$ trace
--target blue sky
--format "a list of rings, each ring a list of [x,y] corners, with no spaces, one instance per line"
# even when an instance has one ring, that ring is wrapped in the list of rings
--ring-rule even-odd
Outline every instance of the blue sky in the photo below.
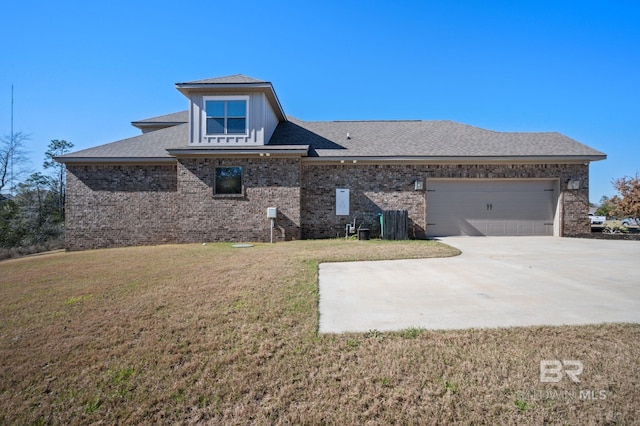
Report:
[[[179,82],[240,73],[272,82],[286,113],[304,120],[411,119],[447,119],[497,131],[557,131],[606,153],[609,159],[591,164],[590,199],[596,203],[602,195],[614,195],[611,179],[640,172],[638,149],[640,138],[640,1],[491,1],[324,1],[320,2],[258,1],[229,2],[184,0],[180,2],[120,0],[104,2],[13,0],[1,5],[0,134],[10,133],[11,84],[14,84],[14,129],[32,135],[27,144],[34,168],[39,167],[50,139],[66,139],[82,149],[139,134],[129,122],[188,108],[186,100],[173,86]]]

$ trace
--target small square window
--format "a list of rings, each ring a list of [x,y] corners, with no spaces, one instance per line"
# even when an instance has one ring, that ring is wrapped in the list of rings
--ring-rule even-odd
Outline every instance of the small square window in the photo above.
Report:
[[[235,195],[242,194],[242,167],[237,166],[235,167],[215,167],[215,174],[214,178],[215,194],[224,195]]]

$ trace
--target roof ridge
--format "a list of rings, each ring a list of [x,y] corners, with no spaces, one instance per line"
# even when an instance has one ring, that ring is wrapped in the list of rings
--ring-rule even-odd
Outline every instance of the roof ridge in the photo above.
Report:
[[[304,120],[294,116],[288,115],[287,114],[287,118],[290,119],[302,122],[311,123],[374,123],[378,122],[382,123],[397,122],[411,122],[409,123],[424,122],[426,123],[431,122],[447,122],[456,123],[450,120],[434,120],[412,119],[374,119],[352,120]]]
[[[373,119],[369,120],[332,120],[328,122],[345,123],[362,123],[383,122],[421,122],[425,121],[425,120],[415,119]],[[436,120],[426,120],[427,121],[438,121]]]
[[[247,76],[243,74],[239,73],[230,75],[196,80],[192,81],[176,83],[176,85],[201,84],[241,84],[264,83],[269,83],[268,81],[254,78]]]
[[[178,122],[182,123],[188,121],[188,115],[189,109],[183,110],[157,116],[147,118],[138,120],[131,121],[131,124],[136,125],[134,124],[141,123],[162,123],[167,122],[167,119],[172,118],[177,118],[181,115],[185,115],[184,120],[172,120],[168,122]]]
[[[567,136],[557,131],[535,131],[501,130],[497,130],[489,129],[482,127],[466,123],[464,123],[452,120],[441,120],[463,126],[469,127],[475,129],[487,132],[498,134],[509,134],[544,135],[554,134],[562,136],[567,138]]]

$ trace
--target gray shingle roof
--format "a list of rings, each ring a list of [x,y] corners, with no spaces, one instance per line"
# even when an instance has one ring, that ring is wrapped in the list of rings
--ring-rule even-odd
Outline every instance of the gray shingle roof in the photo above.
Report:
[[[278,147],[289,149],[295,146],[309,146],[309,157],[376,157],[380,159],[407,158],[435,159],[439,158],[514,157],[563,157],[595,160],[607,158],[604,154],[557,132],[496,132],[450,121],[354,121],[310,122],[290,118],[278,124],[267,149]],[[123,140],[76,152],[60,157],[62,161],[66,159],[75,160],[121,159],[168,160],[172,158],[168,153],[168,149],[183,151],[188,148],[189,124],[184,123]],[[159,117],[179,116],[183,112]],[[228,148],[213,148],[222,150]]]
[[[64,161],[66,159],[122,159],[126,158],[133,159],[173,159],[166,150],[171,147],[187,145],[189,136],[189,123],[184,123],[126,139],[67,154],[58,158]]]
[[[151,118],[141,120],[133,121],[132,124],[134,125],[140,123],[149,124],[153,124],[160,123],[158,124],[167,123],[187,123],[189,118],[188,114],[188,110],[178,112]]]
[[[171,161],[175,158],[169,154],[168,150],[180,154],[190,151],[201,155],[204,151],[232,152],[236,153],[256,151],[287,153],[297,152],[301,154],[307,152],[308,146],[301,144],[286,145],[248,146],[188,147],[189,131],[189,123],[183,123],[130,138],[71,153],[58,157],[62,162],[68,161],[104,161],[108,162],[119,161],[125,162],[130,161]]]
[[[323,157],[515,157],[528,156],[537,157],[556,156],[563,157],[580,156],[604,158],[604,154],[557,132],[497,132],[450,121],[354,121],[306,122],[289,117],[289,121],[280,123],[272,138],[271,144],[310,144],[314,150],[309,155]]]
[[[214,78],[205,79],[193,81],[180,83],[175,84],[236,84],[259,83],[269,83],[266,81],[257,79],[240,74],[239,74]]]

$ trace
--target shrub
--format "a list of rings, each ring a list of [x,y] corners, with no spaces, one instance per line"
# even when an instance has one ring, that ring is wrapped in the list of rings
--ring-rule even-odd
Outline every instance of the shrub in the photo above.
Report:
[[[51,240],[31,245],[12,247],[0,247],[0,260],[2,260],[20,257],[64,248],[64,238],[58,238]]]
[[[605,233],[613,234],[620,233],[626,233],[628,232],[628,228],[622,224],[622,222],[618,220],[613,220],[605,222],[604,227],[602,232]]]

